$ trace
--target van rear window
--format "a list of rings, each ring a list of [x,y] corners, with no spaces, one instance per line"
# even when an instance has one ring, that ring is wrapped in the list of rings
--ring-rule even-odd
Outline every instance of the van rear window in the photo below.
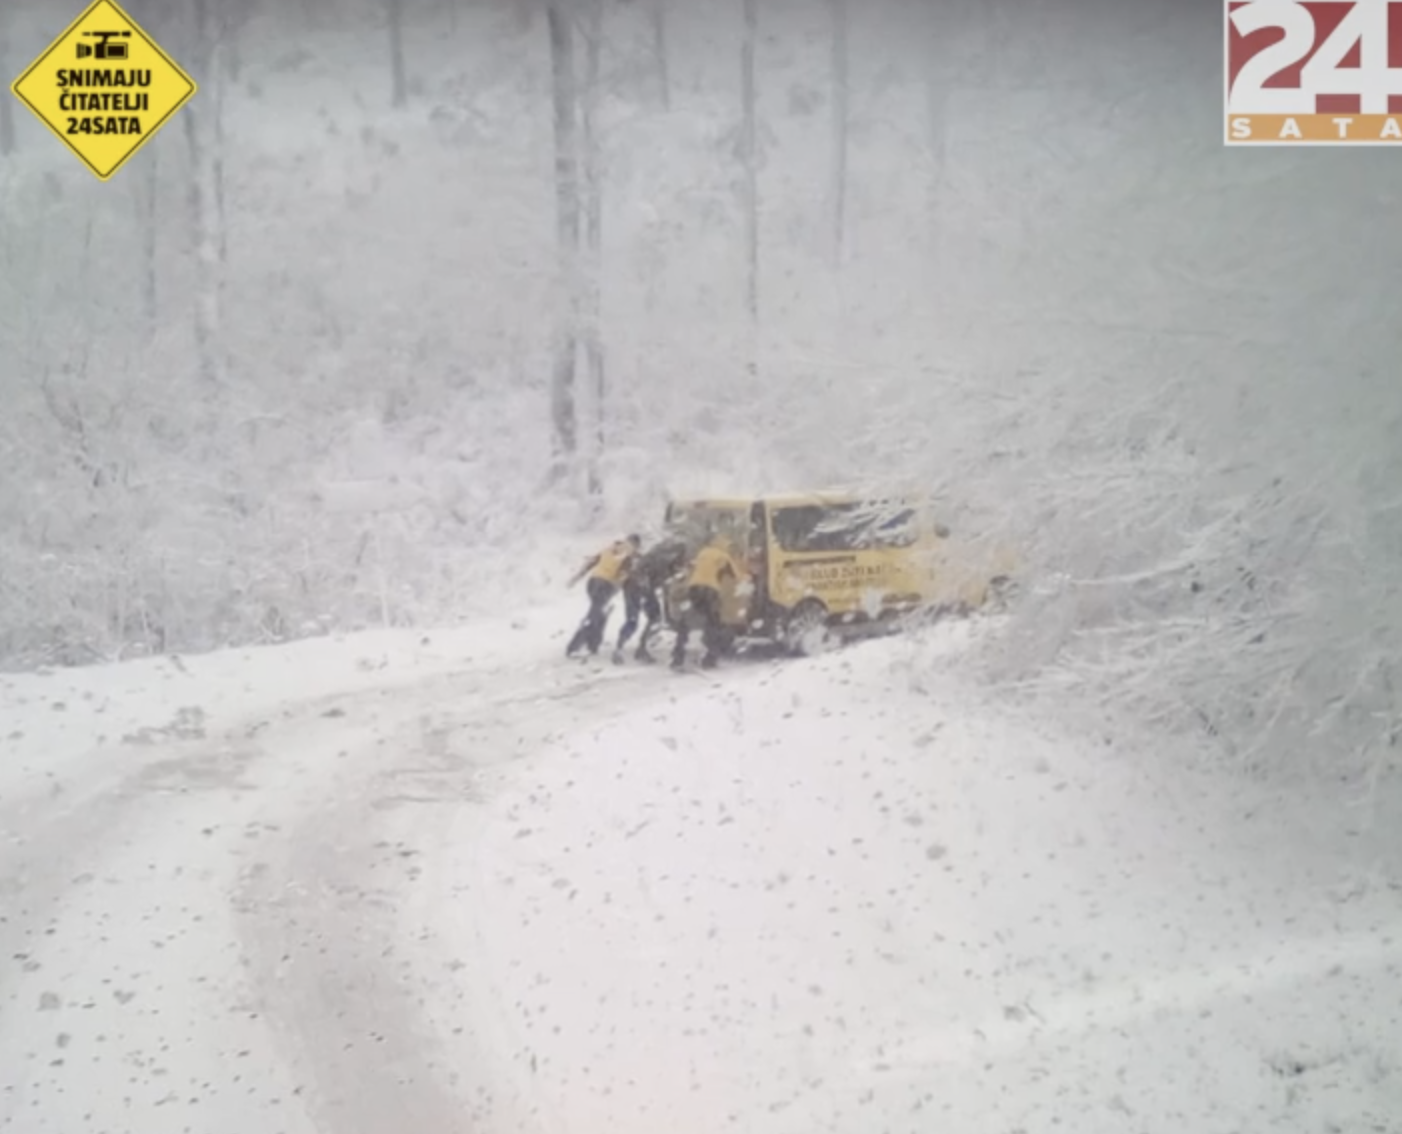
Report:
[[[826,552],[908,547],[915,543],[917,538],[915,510],[887,505],[854,503],[842,505],[808,505],[776,508],[772,514],[772,529],[775,540],[781,549],[788,552]]]

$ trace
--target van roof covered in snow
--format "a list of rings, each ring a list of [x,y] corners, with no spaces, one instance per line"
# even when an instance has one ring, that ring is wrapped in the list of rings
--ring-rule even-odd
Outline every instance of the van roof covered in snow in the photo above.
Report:
[[[918,493],[888,492],[827,491],[810,492],[761,493],[750,497],[678,497],[670,501],[670,507],[724,510],[743,510],[758,502],[774,507],[811,506],[834,506],[890,500],[916,500],[933,498]]]

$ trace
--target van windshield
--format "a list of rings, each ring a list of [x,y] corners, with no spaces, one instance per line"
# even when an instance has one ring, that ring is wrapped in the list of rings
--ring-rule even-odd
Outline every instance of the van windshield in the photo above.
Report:
[[[821,552],[910,547],[917,541],[918,532],[915,509],[906,506],[877,503],[850,503],[846,504],[785,506],[772,511],[772,532],[777,545],[785,552]]]

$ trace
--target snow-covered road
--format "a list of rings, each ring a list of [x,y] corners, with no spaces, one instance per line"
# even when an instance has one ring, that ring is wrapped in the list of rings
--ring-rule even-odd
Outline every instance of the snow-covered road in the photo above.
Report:
[[[877,643],[811,662],[731,666],[713,680],[562,663],[557,638],[573,610],[428,636],[378,635],[0,681],[0,1129],[21,1132],[169,1134],[589,1134],[858,1131],[1402,1131],[1402,1006],[1397,893],[1383,886],[1330,890],[1335,865],[1306,875],[1279,823],[1242,824],[1249,803],[1190,776],[1166,780],[1121,752],[1015,725],[965,692],[921,693],[903,678],[901,646]]]

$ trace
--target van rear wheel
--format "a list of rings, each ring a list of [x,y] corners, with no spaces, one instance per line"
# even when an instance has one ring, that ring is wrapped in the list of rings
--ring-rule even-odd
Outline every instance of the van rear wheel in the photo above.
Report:
[[[810,599],[802,602],[789,614],[784,627],[784,644],[792,655],[800,657],[812,656],[822,652],[832,640],[828,628],[828,611],[820,601]]]

